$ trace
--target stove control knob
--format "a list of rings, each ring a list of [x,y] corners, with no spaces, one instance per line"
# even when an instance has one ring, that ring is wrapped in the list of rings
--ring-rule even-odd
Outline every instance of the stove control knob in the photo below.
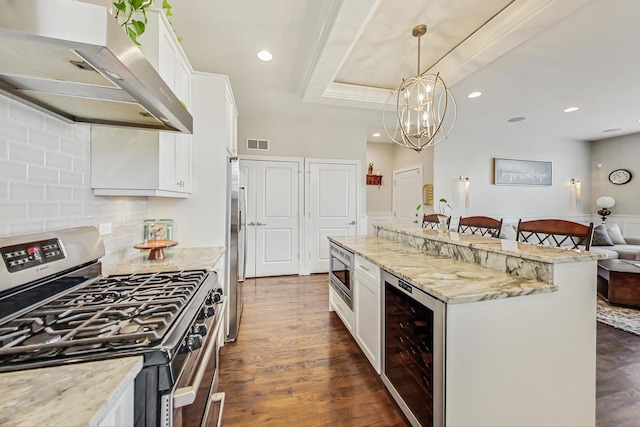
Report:
[[[187,346],[190,352],[194,351],[202,347],[202,336],[198,334],[193,334],[188,337]]]
[[[194,334],[197,334],[201,336],[202,337],[206,336],[208,331],[207,328],[208,327],[204,324],[195,324],[192,330]]]
[[[214,307],[210,306],[205,306],[203,309],[202,314],[205,318],[212,317],[215,315],[215,311]]]
[[[215,293],[212,295],[213,303],[217,303],[221,301],[221,294],[217,293]]]
[[[223,292],[222,288],[217,288],[213,291],[217,294],[222,295],[223,293]]]

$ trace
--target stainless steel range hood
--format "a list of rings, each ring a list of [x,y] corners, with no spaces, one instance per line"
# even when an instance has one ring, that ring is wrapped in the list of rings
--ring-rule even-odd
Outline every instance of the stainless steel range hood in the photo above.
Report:
[[[143,129],[192,133],[192,117],[175,95],[105,7],[69,0],[0,0],[0,93],[68,122],[72,122]]]

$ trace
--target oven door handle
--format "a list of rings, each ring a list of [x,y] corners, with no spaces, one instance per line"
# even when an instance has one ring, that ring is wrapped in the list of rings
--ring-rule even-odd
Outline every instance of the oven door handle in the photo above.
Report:
[[[196,374],[192,384],[187,386],[176,389],[173,394],[173,409],[190,405],[194,402],[201,383],[207,369],[211,355],[218,344],[214,342],[217,338],[217,331],[209,336],[209,342],[197,373]]]

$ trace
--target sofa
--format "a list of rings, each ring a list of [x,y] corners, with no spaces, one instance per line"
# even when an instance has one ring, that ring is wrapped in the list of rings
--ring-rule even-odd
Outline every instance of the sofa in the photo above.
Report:
[[[610,224],[599,224],[594,226],[594,231],[591,245],[590,252],[605,254],[607,259],[618,259],[640,260],[640,237],[623,237],[618,224],[612,223]],[[500,238],[510,240],[516,240],[517,230],[517,224],[503,224],[500,234]]]
[[[640,260],[640,238],[636,237],[623,237],[617,224],[612,223],[610,224],[599,224],[594,227],[594,233],[590,250],[591,252],[602,253],[606,255],[608,259],[617,259]]]

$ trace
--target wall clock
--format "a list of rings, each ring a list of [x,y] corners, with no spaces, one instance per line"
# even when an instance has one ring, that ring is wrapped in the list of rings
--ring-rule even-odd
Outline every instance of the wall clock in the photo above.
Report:
[[[614,184],[619,185],[626,184],[631,180],[632,176],[631,171],[624,169],[619,169],[612,171],[609,175],[609,181]]]

